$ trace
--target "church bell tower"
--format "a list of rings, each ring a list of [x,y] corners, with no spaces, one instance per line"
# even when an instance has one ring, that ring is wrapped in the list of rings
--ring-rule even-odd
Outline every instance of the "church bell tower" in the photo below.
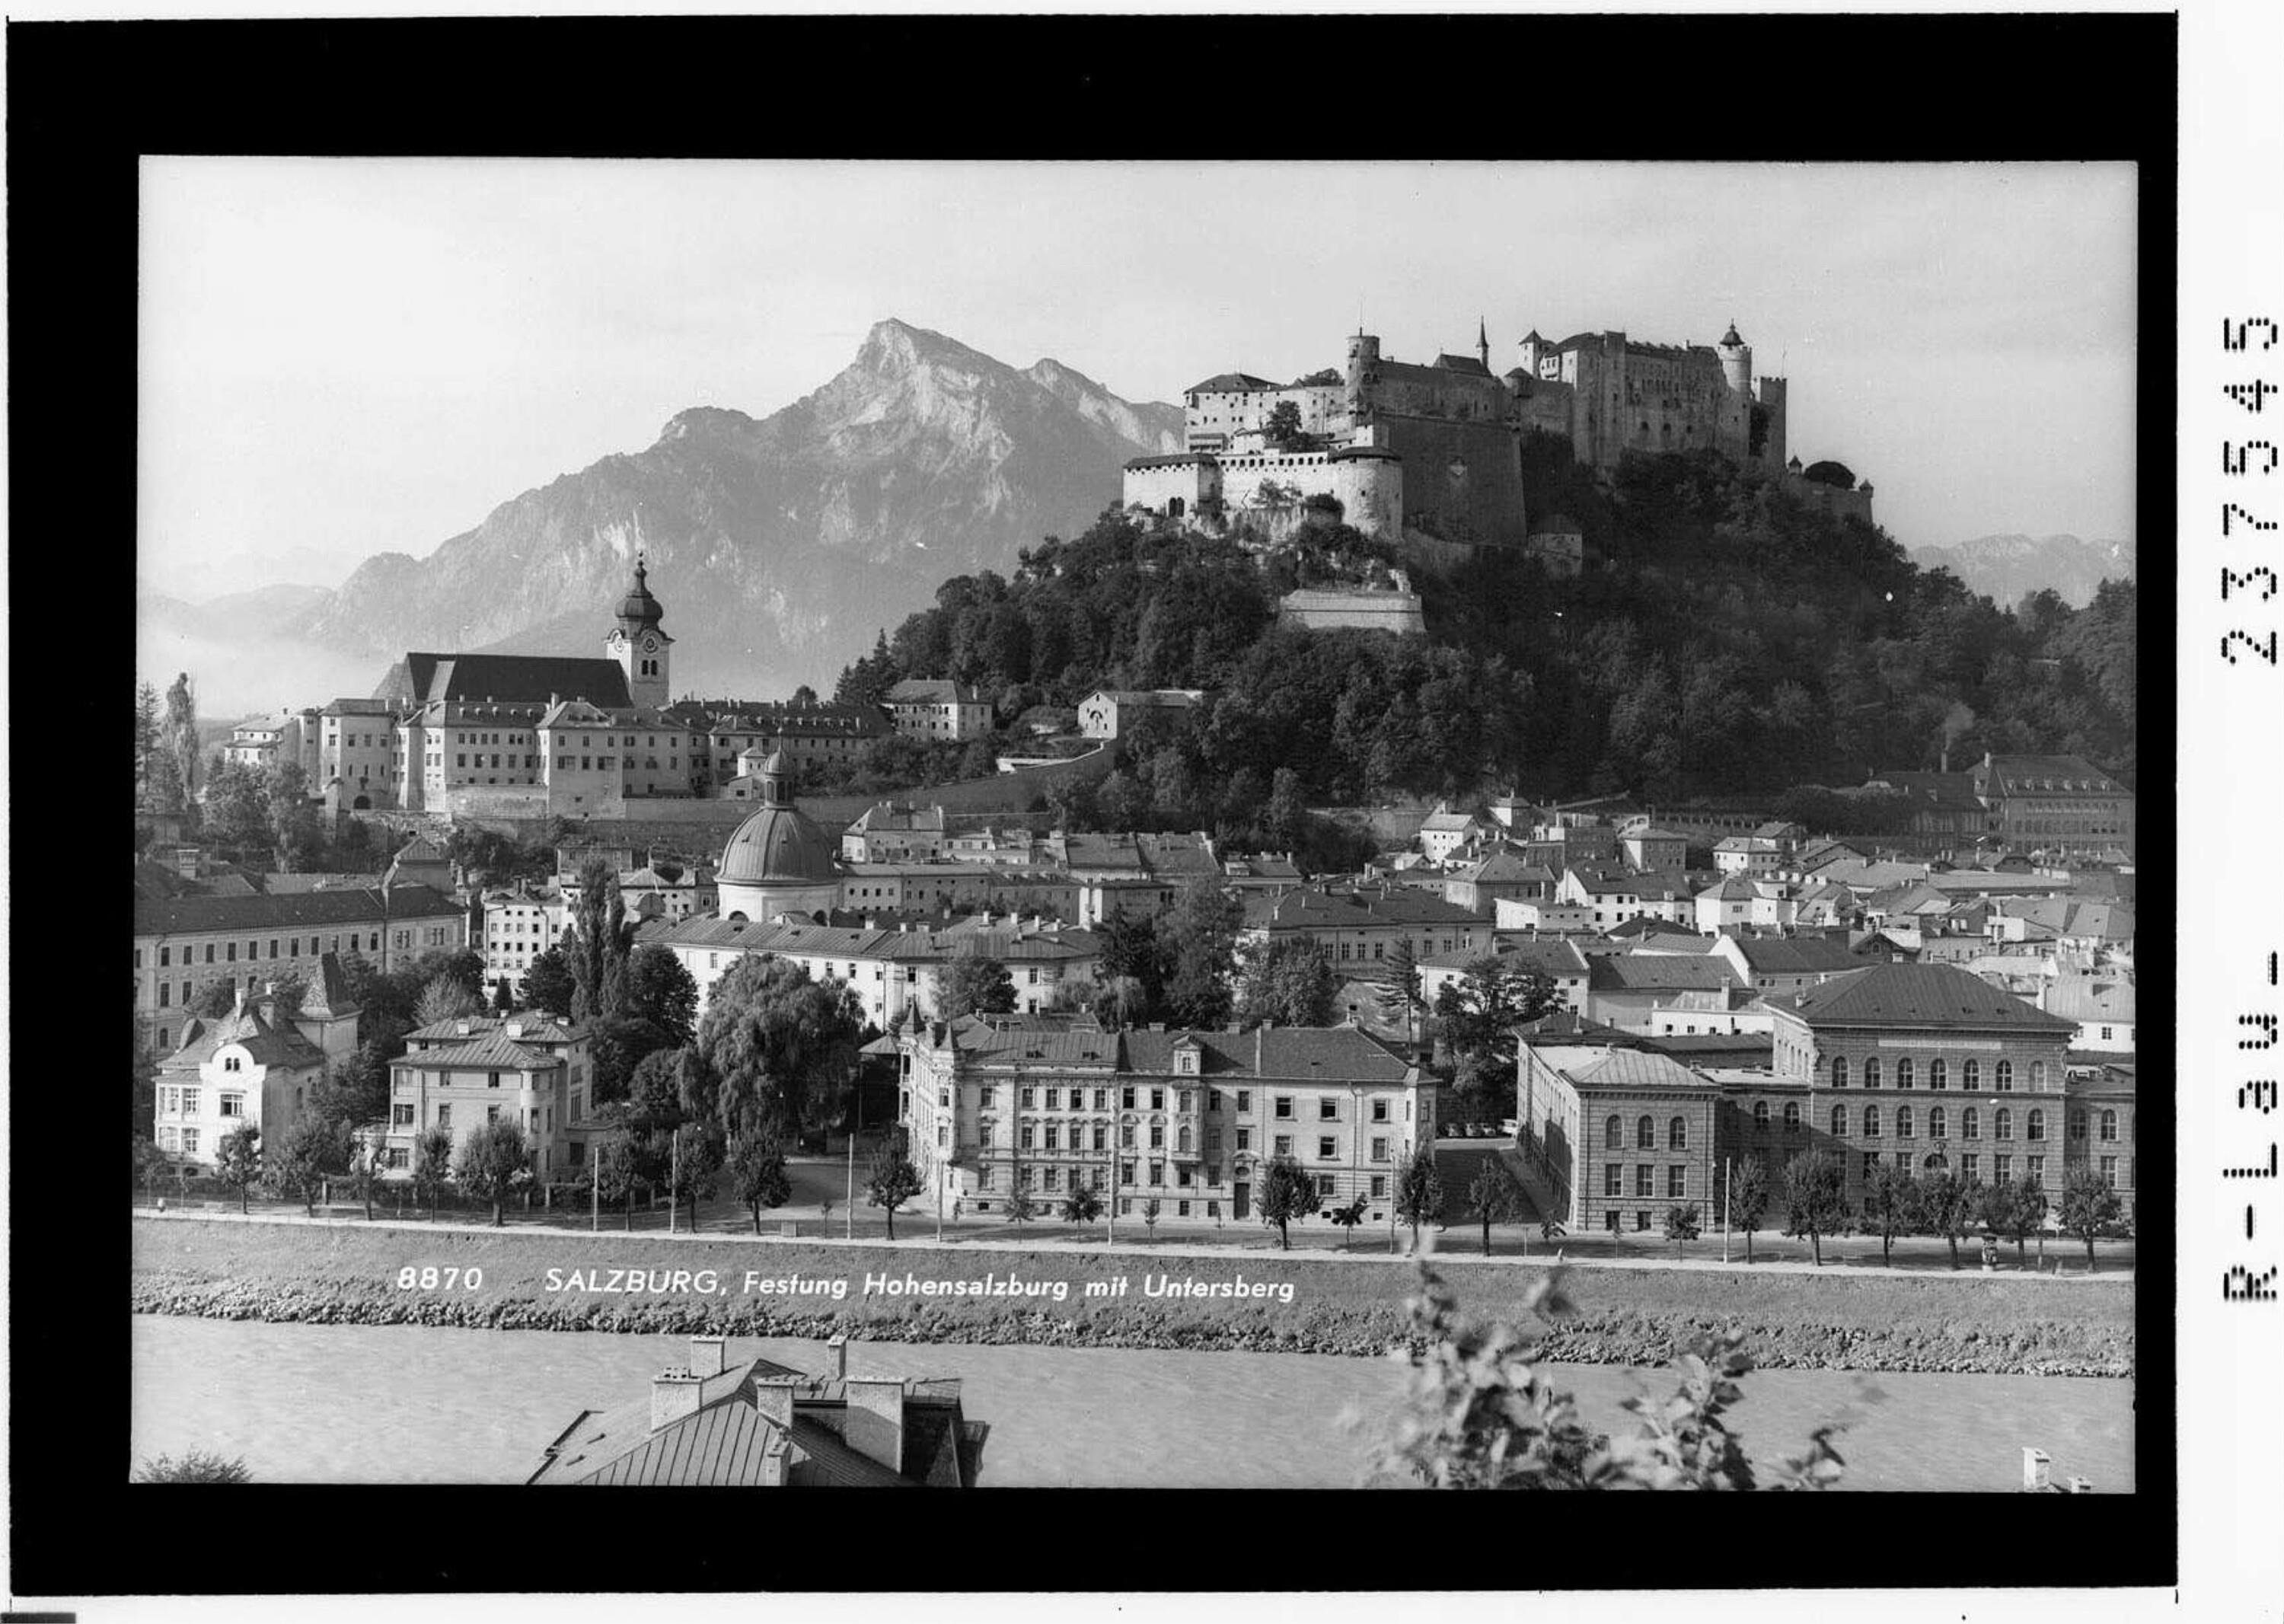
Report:
[[[637,554],[632,587],[619,606],[616,623],[606,637],[606,653],[624,670],[631,703],[642,709],[660,709],[669,702],[670,637],[661,630],[662,605],[647,589],[645,560]]]

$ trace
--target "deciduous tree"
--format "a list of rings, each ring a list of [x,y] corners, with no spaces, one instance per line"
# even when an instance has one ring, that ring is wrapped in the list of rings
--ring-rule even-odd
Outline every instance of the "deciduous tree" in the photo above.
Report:
[[[1881,1161],[1874,1168],[1865,1190],[1865,1214],[1867,1226],[1881,1238],[1884,1263],[1892,1264],[1892,1241],[1899,1235],[1910,1233],[1919,1226],[1918,1186],[1909,1172],[1891,1162]]]
[[[774,1135],[758,1130],[739,1136],[731,1143],[726,1166],[733,1197],[751,1213],[756,1235],[762,1232],[762,1211],[783,1206],[791,1198],[792,1190],[781,1143]]]
[[[1528,1206],[1528,1195],[1502,1157],[1492,1154],[1483,1157],[1467,1192],[1468,1214],[1481,1222],[1483,1255],[1491,1255],[1490,1229],[1493,1222],[1511,1222],[1521,1217]]]
[[[248,1191],[262,1176],[262,1148],[260,1129],[249,1120],[222,1136],[215,1148],[215,1174],[225,1186],[239,1190],[242,1214],[248,1210]]]
[[[786,959],[749,954],[716,982],[698,1032],[698,1045],[722,1081],[716,1105],[724,1128],[734,1135],[766,1120],[787,1136],[824,1127],[840,1113],[853,1078],[864,1023],[854,989],[836,980],[812,980],[803,966]]]
[[[1297,1027],[1331,1026],[1339,983],[1332,965],[1310,939],[1290,935],[1240,952],[1240,1005],[1245,1019],[1251,1024],[1272,1023]]]
[[[1664,1215],[1663,1231],[1666,1238],[1676,1242],[1678,1258],[1681,1256],[1684,1243],[1698,1238],[1701,1230],[1700,1210],[1696,1203],[1668,1206]]]
[[[894,1214],[896,1205],[919,1193],[924,1185],[920,1174],[900,1145],[892,1142],[877,1152],[872,1163],[866,1191],[869,1203],[884,1210],[889,1240],[894,1241]]]
[[[1945,1166],[1925,1171],[1919,1179],[1916,1192],[1916,1208],[1923,1228],[1946,1239],[1952,1269],[1960,1268],[1959,1240],[1975,1222],[1981,1204],[1982,1188],[1979,1180],[1960,1174]]]
[[[1824,1152],[1809,1152],[1793,1159],[1784,1167],[1783,1189],[1787,1214],[1787,1235],[1811,1238],[1814,1261],[1820,1267],[1822,1237],[1837,1232],[1847,1218],[1841,1167],[1834,1157]]]
[[[1101,1217],[1104,1206],[1102,1197],[1091,1185],[1077,1178],[1075,1171],[1072,1184],[1062,1203],[1061,1215],[1066,1222],[1079,1225],[1088,1224]]]
[[[1398,1167],[1396,1184],[1396,1209],[1398,1216],[1412,1224],[1413,1250],[1418,1250],[1422,1222],[1440,1222],[1446,1195],[1435,1162],[1432,1144],[1424,1140],[1410,1152]]]
[[[411,1181],[416,1201],[427,1206],[432,1221],[435,1219],[440,1195],[451,1180],[454,1142],[450,1128],[434,1124],[419,1132],[414,1143]]]
[[[2085,1247],[2089,1273],[2096,1268],[2094,1241],[2112,1230],[2123,1217],[2122,1199],[2097,1171],[2088,1167],[2071,1167],[2067,1174],[2059,1208],[2061,1222],[2066,1230],[2080,1238]]]
[[[653,1022],[663,1030],[675,1046],[689,1045],[694,1039],[700,993],[693,977],[671,949],[653,941],[633,949],[626,962],[624,1013]]]
[[[348,1172],[354,1147],[347,1125],[311,1116],[294,1122],[276,1141],[266,1159],[266,1175],[279,1194],[303,1199],[306,1211],[313,1217],[318,1192],[331,1175]]]
[[[967,1015],[1010,1013],[1016,1008],[1017,995],[1012,976],[1004,962],[979,951],[966,951],[953,956],[942,971],[942,1014],[949,1019]]]
[[[570,1017],[577,987],[561,947],[551,947],[534,957],[525,972],[522,985],[522,1000],[529,1007],[559,1016]]]
[[[1281,1247],[1289,1251],[1289,1222],[1320,1210],[1320,1197],[1315,1179],[1290,1157],[1277,1157],[1261,1166],[1255,1192],[1263,1222],[1279,1228]]]
[[[1238,931],[1243,921],[1243,907],[1209,879],[1193,881],[1160,920],[1160,935],[1169,949],[1164,994],[1171,1014],[1189,1027],[1208,1027],[1224,1025],[1233,1003],[1232,984]]]
[[[460,1187],[478,1200],[492,1204],[495,1228],[505,1224],[505,1206],[509,1196],[527,1185],[530,1179],[530,1152],[521,1123],[512,1117],[505,1116],[476,1127],[461,1146],[454,1164],[454,1175]]]
[[[1753,1260],[1753,1236],[1769,1207],[1771,1191],[1766,1166],[1759,1157],[1748,1157],[1733,1165],[1727,1198],[1730,1221],[1745,1234],[1748,1265]]]

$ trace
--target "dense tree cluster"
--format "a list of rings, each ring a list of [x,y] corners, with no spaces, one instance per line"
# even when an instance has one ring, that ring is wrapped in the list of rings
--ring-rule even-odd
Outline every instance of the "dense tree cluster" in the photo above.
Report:
[[[1534,439],[1525,451],[1525,485],[1534,513],[1569,512],[1592,537],[1598,567],[1565,581],[1519,552],[1485,549],[1450,572],[1417,571],[1434,638],[1304,630],[1275,624],[1275,598],[1294,585],[1373,578],[1396,561],[1396,550],[1336,524],[1257,559],[1232,542],[1146,529],[1114,511],[1074,542],[1048,538],[1008,580],[989,572],[945,582],[935,607],[913,616],[842,676],[841,698],[882,693],[902,676],[952,676],[998,697],[1003,722],[1036,706],[1071,706],[1096,687],[1205,687],[1216,699],[1182,724],[1148,724],[1122,742],[1118,771],[1093,789],[1065,791],[1055,808],[1077,826],[1212,828],[1234,843],[1299,847],[1309,834],[1304,814],[1271,804],[1281,770],[1301,802],[1349,802],[1399,792],[1454,795],[1500,782],[1545,794],[1629,791],[1658,798],[1861,783],[1870,769],[1932,769],[1947,748],[1956,766],[1986,751],[2079,753],[2130,778],[2134,768],[2137,593],[2131,582],[2108,582],[2083,611],[2044,591],[2007,610],[1970,592],[1949,572],[1920,570],[1878,528],[1803,504],[1778,481],[1709,454],[1628,459],[1607,488],[1570,460],[1568,447]],[[1820,802],[1797,791],[1828,822],[1873,834],[1903,817],[1898,805]]]

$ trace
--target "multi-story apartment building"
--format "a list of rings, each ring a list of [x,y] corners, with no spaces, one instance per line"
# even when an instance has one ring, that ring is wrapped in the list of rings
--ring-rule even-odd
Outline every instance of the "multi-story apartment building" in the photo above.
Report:
[[[1312,886],[1276,894],[1244,894],[1241,941],[1257,947],[1295,936],[1310,941],[1336,966],[1384,961],[1399,942],[1409,942],[1416,959],[1489,947],[1493,934],[1490,920],[1418,887],[1396,886],[1334,889],[1327,886]]]
[[[1163,1027],[1107,1030],[1088,1016],[997,1016],[920,1023],[899,1031],[900,1120],[934,1199],[982,1214],[1004,1209],[1016,1190],[1049,1206],[1082,1184],[1097,1190],[1116,1218],[1139,1217],[1153,1200],[1167,1222],[1245,1222],[1257,1217],[1253,1197],[1263,1163],[1289,1156],[1314,1178],[1326,1208],[1364,1197],[1368,1221],[1388,1222],[1397,1167],[1415,1145],[1433,1139],[1437,1088],[1432,1076],[1357,1027],[1199,1031]]]
[[[137,1037],[154,1053],[172,1051],[198,988],[219,978],[244,988],[295,973],[315,984],[324,954],[357,951],[383,970],[433,949],[456,950],[469,945],[467,909],[425,884],[285,894],[137,899],[133,906]]]
[[[158,1149],[191,1168],[210,1166],[223,1136],[248,1124],[274,1138],[295,1123],[329,1066],[346,1060],[356,1047],[358,1009],[349,1002],[336,954],[324,953],[299,1010],[289,1011],[269,992],[240,990],[233,1011],[215,1021],[188,1021],[184,1043],[162,1062],[156,1078],[154,1133]]]
[[[941,678],[906,678],[892,685],[885,702],[894,719],[896,730],[899,736],[935,742],[962,742],[984,737],[991,731],[995,707],[971,685]]]
[[[933,861],[945,856],[946,821],[943,808],[883,801],[867,808],[842,832],[841,855],[849,863]]]
[[[995,921],[990,927],[858,929],[794,923],[777,924],[708,917],[645,925],[637,934],[637,944],[658,942],[674,952],[699,985],[702,1009],[716,984],[742,956],[759,954],[784,957],[802,965],[813,978],[841,980],[856,991],[865,1019],[884,1030],[911,1013],[930,1019],[941,1011],[942,979],[954,958],[977,955],[995,959],[1008,968],[1020,1011],[1033,1012],[1047,1009],[1068,992],[1090,996],[1101,953],[1100,939],[1085,931]]]
[[[524,977],[534,959],[558,944],[566,933],[568,907],[563,895],[535,893],[528,889],[503,889],[488,893],[483,899],[483,945],[486,985],[495,988],[505,984],[512,998],[521,995]]]
[[[1524,1044],[1519,1052],[1519,1109],[1524,1154],[1542,1181],[1553,1209],[1572,1232],[1597,1230],[1643,1232],[1660,1228],[1668,1207],[1696,1204],[1701,1218],[1716,1195],[1717,1087],[1710,1079],[1666,1056],[1604,1044]]]
[[[572,1138],[570,1126],[586,1119],[592,1085],[589,1030],[564,1018],[528,1011],[499,1016],[470,1016],[433,1024],[408,1035],[406,1053],[391,1063],[386,1168],[390,1177],[410,1177],[417,1139],[429,1128],[447,1128],[453,1136],[455,1159],[475,1128],[505,1117],[523,1125],[532,1152],[532,1173],[542,1183],[564,1176],[583,1159],[583,1141]]]

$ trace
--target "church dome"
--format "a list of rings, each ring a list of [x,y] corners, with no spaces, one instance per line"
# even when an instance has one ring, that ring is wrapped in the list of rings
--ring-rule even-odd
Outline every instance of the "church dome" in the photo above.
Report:
[[[838,882],[835,845],[815,821],[790,804],[764,806],[739,826],[726,845],[716,879],[722,885],[802,885]]]
[[[1743,342],[1733,321],[1728,327],[1720,342],[1723,347],[1740,347]]]
[[[774,752],[759,767],[763,807],[737,827],[725,847],[716,879],[724,889],[725,909],[731,891],[742,887],[836,886],[839,879],[835,843],[813,819],[794,806],[786,783],[787,766],[782,753]]]

